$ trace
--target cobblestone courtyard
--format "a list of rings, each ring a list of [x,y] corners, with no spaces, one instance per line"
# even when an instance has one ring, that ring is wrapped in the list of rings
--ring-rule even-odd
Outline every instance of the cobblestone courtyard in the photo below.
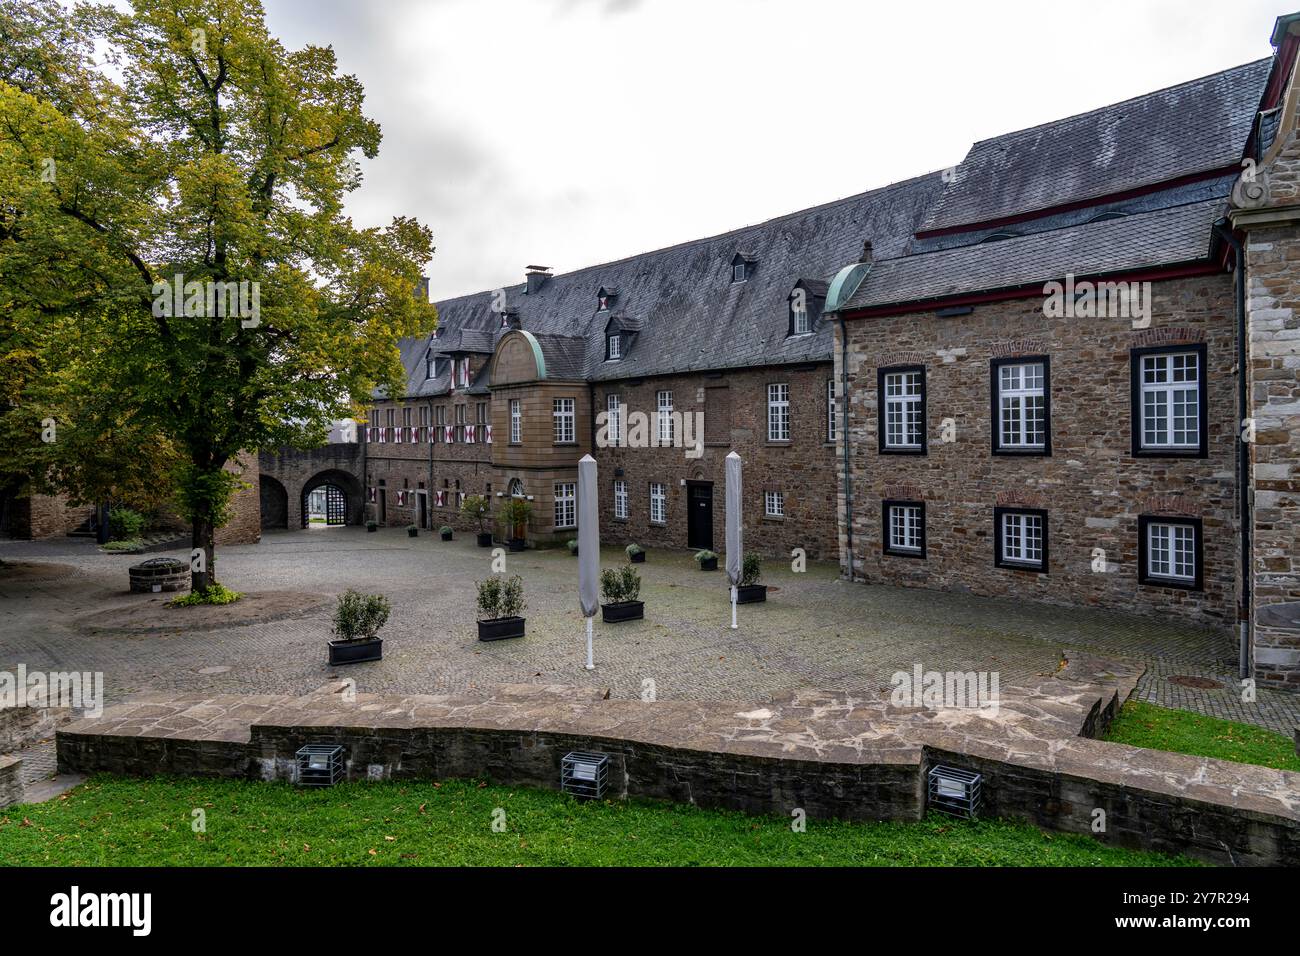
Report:
[[[797,688],[818,687],[860,692],[886,689],[895,670],[996,670],[1004,687],[1057,669],[1063,649],[1076,648],[1145,662],[1148,668],[1136,694],[1145,700],[1259,724],[1289,735],[1300,722],[1300,697],[1260,691],[1258,703],[1244,704],[1235,688],[1235,646],[1224,636],[1161,620],[841,581],[834,565],[811,563],[805,574],[769,560],[763,578],[770,587],[768,604],[740,607],[740,629],[729,630],[724,573],[699,572],[688,552],[652,551],[641,569],[646,621],[596,626],[596,671],[583,670],[584,630],[576,599],[576,560],[561,550],[508,555],[509,570],[525,580],[527,638],[484,644],[476,640],[475,583],[490,572],[491,551],[475,548],[472,536],[447,544],[426,533],[413,540],[397,529],[338,528],[268,534],[258,545],[225,547],[218,552],[221,582],[255,597],[265,610],[233,625],[226,620],[249,610],[198,609],[223,626],[195,627],[195,610],[159,608],[171,595],[129,594],[126,568],[140,557],[105,555],[84,539],[0,543],[0,559],[11,564],[0,572],[0,669],[103,671],[110,704],[147,690],[303,693],[334,677],[352,677],[363,692],[441,693],[501,682],[546,682],[608,687],[616,698],[640,696],[651,680],[659,698],[754,700]],[[325,662],[333,597],[347,587],[385,593],[393,604],[381,662],[331,670]],[[1168,680],[1178,675],[1207,677],[1224,684],[1219,690],[1190,688]],[[626,561],[620,549],[604,553],[606,567]],[[165,629],[146,629],[148,618],[165,620]]]

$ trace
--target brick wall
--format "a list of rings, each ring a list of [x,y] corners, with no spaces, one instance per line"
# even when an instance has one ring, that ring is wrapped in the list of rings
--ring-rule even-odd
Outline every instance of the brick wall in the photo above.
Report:
[[[713,549],[721,554],[725,541],[725,456],[734,449],[744,461],[744,525],[746,550],[787,557],[793,548],[803,548],[810,558],[831,558],[836,552],[836,457],[834,444],[827,441],[827,384],[832,373],[829,363],[808,366],[730,371],[709,376],[697,374],[648,379],[636,384],[621,382],[596,383],[596,412],[606,411],[608,394],[619,394],[624,422],[636,410],[646,415],[650,434],[655,434],[658,391],[671,390],[676,413],[704,412],[703,456],[689,459],[684,448],[604,447],[595,452],[600,471],[602,539],[614,543],[633,541],[648,546],[687,548],[688,482],[712,483]],[[789,385],[790,441],[768,442],[767,401],[769,383]],[[667,493],[667,521],[660,525],[649,521],[649,483],[664,483]],[[628,482],[628,519],[614,518],[613,482],[617,477]],[[783,494],[785,516],[782,520],[765,516],[765,492],[769,490]]]
[[[1235,431],[1233,288],[1231,276],[1214,275],[1154,283],[1151,329],[1135,330],[1129,318],[1046,320],[1041,298],[978,305],[969,315],[941,318],[932,313],[849,320],[850,430],[852,441],[854,575],[867,580],[1175,616],[1197,623],[1229,627],[1234,618],[1238,545],[1233,467]],[[1205,343],[1208,367],[1208,458],[1134,458],[1131,449],[1130,348],[1179,343]],[[1051,455],[1030,458],[992,454],[990,360],[1017,355],[1046,355],[1050,358]],[[1203,520],[1203,589],[1193,590],[1138,584],[1138,515],[1190,515]],[[928,453],[921,455],[880,454],[877,439],[877,372],[882,366],[918,364],[926,368]],[[994,508],[999,505],[1048,510],[1048,574],[994,567]],[[926,559],[883,555],[882,500],[923,499],[926,509]],[[944,419],[951,419],[955,441],[943,442]]]

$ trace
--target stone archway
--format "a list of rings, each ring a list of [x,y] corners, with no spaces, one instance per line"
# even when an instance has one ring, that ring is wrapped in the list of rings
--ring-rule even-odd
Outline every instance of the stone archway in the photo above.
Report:
[[[307,528],[309,521],[309,507],[314,492],[323,489],[325,516],[329,524],[357,525],[364,523],[365,494],[360,481],[356,476],[337,469],[327,469],[314,475],[303,484],[298,501],[300,527]]]
[[[262,530],[286,529],[289,527],[288,520],[289,511],[288,504],[288,491],[278,479],[262,473],[259,478],[261,525]]]

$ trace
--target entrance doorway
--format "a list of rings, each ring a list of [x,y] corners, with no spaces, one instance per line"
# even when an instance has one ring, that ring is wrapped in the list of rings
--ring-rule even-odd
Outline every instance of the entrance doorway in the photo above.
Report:
[[[429,523],[427,494],[423,491],[417,491],[418,515],[418,526],[422,529],[431,530]]]
[[[698,550],[713,550],[714,541],[713,530],[713,484],[709,482],[688,482],[688,547]]]
[[[339,486],[332,484],[319,485],[304,492],[303,499],[303,523],[305,527],[333,527],[347,525],[348,507],[348,498],[346,492]]]

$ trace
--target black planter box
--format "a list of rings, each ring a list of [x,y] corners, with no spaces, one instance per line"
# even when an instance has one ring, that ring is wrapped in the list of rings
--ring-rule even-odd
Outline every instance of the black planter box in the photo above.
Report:
[[[477,534],[477,546],[483,548],[492,546],[492,532],[483,532]]]
[[[646,554],[645,550],[629,556],[631,563],[644,563],[646,559]]]
[[[357,641],[329,641],[329,659],[328,663],[332,666],[355,663],[377,661],[382,659],[383,639],[376,638],[371,640]]]
[[[701,571],[716,571],[718,566],[718,561],[717,556],[713,558],[705,559],[698,562]]]
[[[377,526],[371,526],[367,525],[366,531],[372,533],[377,531]]]
[[[418,537],[418,530],[412,530],[408,529],[408,537],[413,538]]]
[[[737,604],[762,603],[766,601],[767,585],[750,585],[737,587]]]
[[[505,617],[500,618],[477,621],[479,641],[491,641],[514,638],[521,638],[525,636],[525,617]]]
[[[449,541],[453,540],[453,532],[444,532],[440,534],[441,540],[445,541]]]
[[[508,550],[512,552],[523,552],[526,548],[526,543],[524,539],[509,539],[508,544]]]
[[[611,623],[632,620],[644,619],[644,601],[629,601],[601,605],[602,615],[602,622]]]
[[[571,556],[575,557],[579,557],[579,548],[575,547],[570,552]]]

